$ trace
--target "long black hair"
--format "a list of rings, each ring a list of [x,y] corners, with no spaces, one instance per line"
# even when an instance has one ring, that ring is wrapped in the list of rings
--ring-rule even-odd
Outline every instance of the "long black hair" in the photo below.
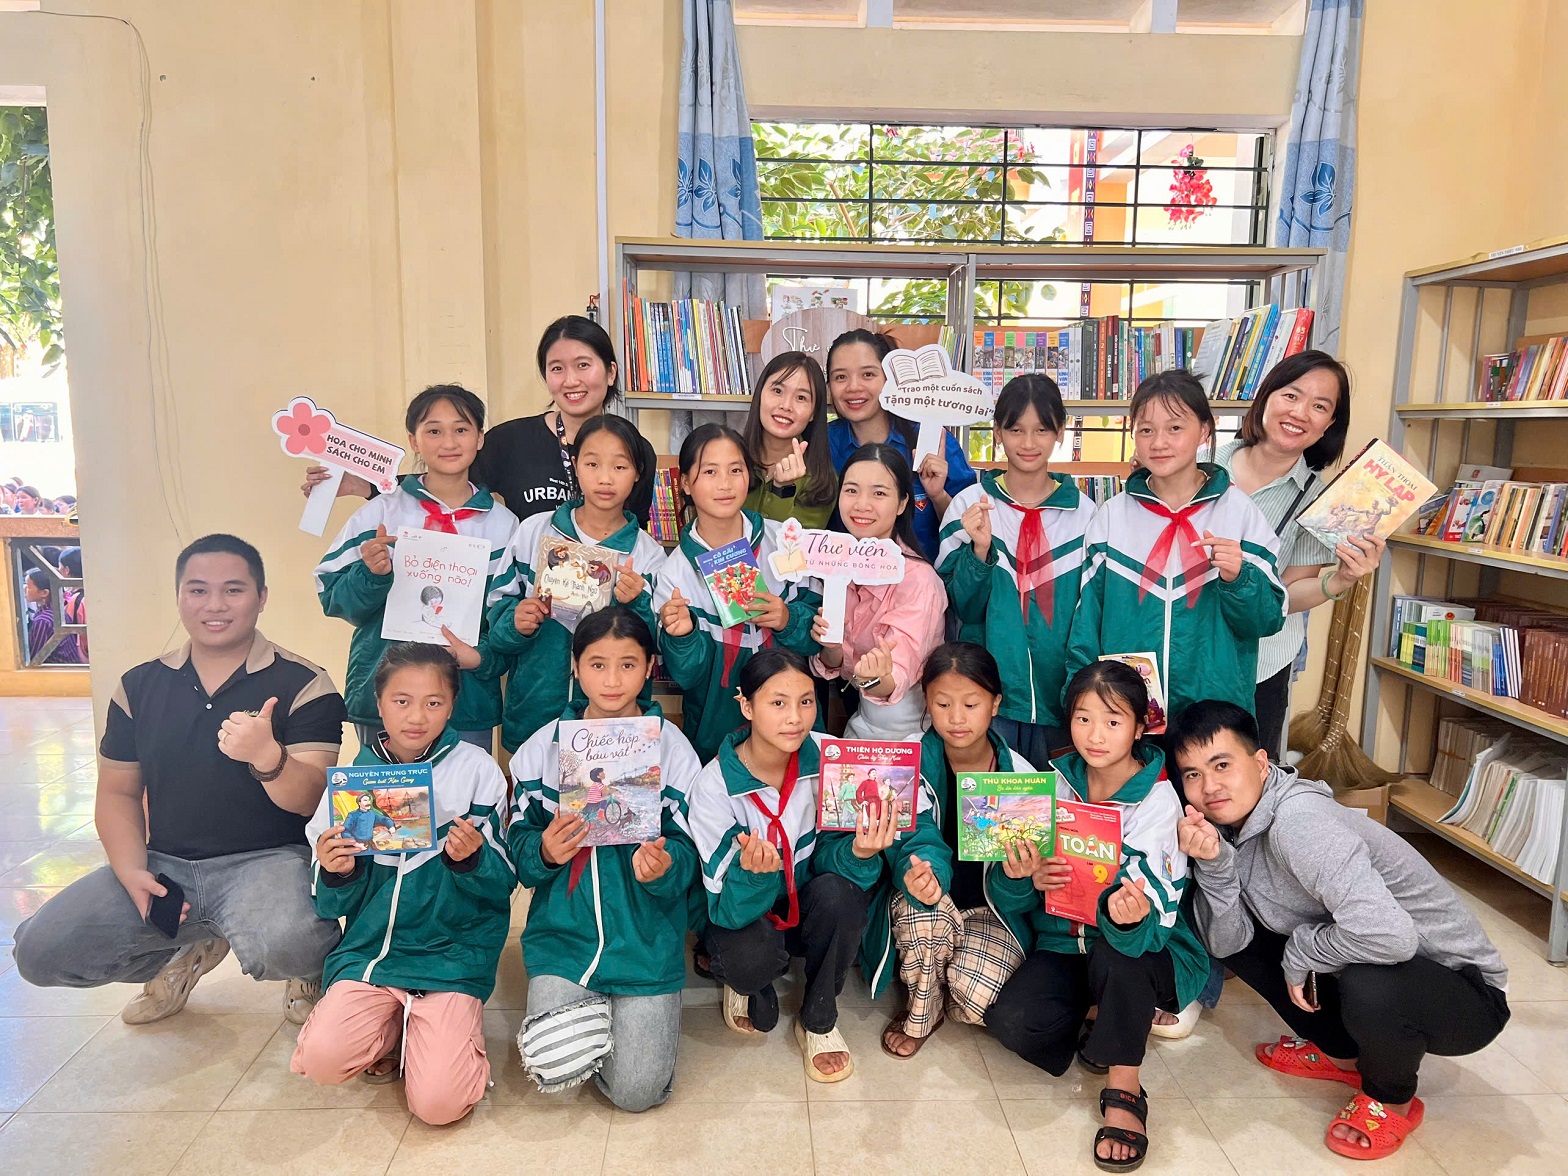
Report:
[[[627,606],[616,604],[590,612],[579,621],[572,637],[571,656],[574,664],[592,644],[604,639],[630,638],[638,643],[651,662],[656,654],[656,643],[647,623],[640,615]]]
[[[749,489],[753,475],[745,439],[730,426],[710,421],[693,429],[683,440],[678,457],[678,469],[683,478],[692,478],[700,465],[707,446],[717,441],[726,440],[735,445],[746,465]],[[685,496],[683,522],[688,523],[695,519],[696,509],[689,494]]]
[[[795,671],[811,679],[811,670],[805,658],[796,652],[776,645],[761,648],[742,668],[737,678],[737,687],[742,697],[750,701],[771,678],[783,672]]]
[[[583,315],[566,315],[555,320],[547,326],[541,336],[536,351],[536,363],[541,377],[545,377],[549,350],[557,342],[564,339],[585,344],[599,357],[606,369],[608,386],[606,396],[607,400],[620,395],[618,384],[620,370],[611,338],[602,326]]]
[[[815,358],[801,351],[786,351],[774,356],[763,369],[756,383],[749,410],[741,431],[745,442],[745,451],[753,465],[752,484],[759,484],[767,477],[760,460],[765,440],[761,417],[762,392],[773,381],[802,371],[811,387],[814,402],[811,418],[799,439],[806,445],[805,460],[808,486],[795,499],[800,506],[817,507],[830,505],[836,498],[837,485],[827,433],[828,424],[827,383],[822,368]]]
[[[1133,667],[1122,661],[1107,659],[1092,662],[1081,668],[1068,683],[1064,697],[1064,713],[1067,718],[1070,738],[1074,708],[1084,695],[1092,692],[1108,707],[1127,707],[1140,729],[1147,729],[1149,699],[1147,685],[1142,675]],[[1148,755],[1144,747],[1144,731],[1140,730],[1133,744],[1132,755],[1141,762],[1148,762]]]
[[[836,337],[828,349],[825,366],[830,383],[833,355],[840,347],[862,343],[872,348],[880,362],[901,345],[896,337],[889,333],[880,333],[861,328],[857,328],[845,332]],[[888,411],[892,429],[899,431],[911,453],[915,448],[918,430],[915,423]]]
[[[432,667],[442,674],[455,701],[460,687],[460,667],[446,647],[422,642],[400,642],[387,648],[377,666],[374,677],[374,692],[378,699],[393,674],[402,668],[415,667]]]
[[[956,641],[938,646],[928,657],[922,672],[921,681],[923,690],[929,691],[936,680],[944,674],[953,673],[968,680],[984,692],[999,697],[1003,690],[998,664],[994,656],[983,646],[970,642]]]
[[[1066,413],[1058,385],[1051,377],[1038,374],[1015,376],[1005,384],[996,402],[994,417],[996,427],[1003,430],[1013,427],[1029,407],[1034,407],[1043,426],[1059,436],[1065,427]]]
[[[1196,418],[1201,427],[1208,429],[1210,450],[1212,450],[1216,433],[1216,424],[1202,382],[1185,370],[1175,369],[1157,373],[1143,379],[1136,388],[1129,404],[1127,421],[1130,428],[1135,428],[1137,422],[1150,405],[1157,402],[1165,405],[1170,412],[1177,413],[1184,409]]]
[[[864,462],[871,462],[882,465],[892,476],[898,493],[904,501],[894,522],[893,537],[904,550],[906,558],[925,559],[914,526],[915,503],[913,489],[913,476],[908,462],[898,450],[885,443],[872,442],[858,447],[846,463],[840,479],[846,478],[849,470],[855,465]]]
[[[1321,350],[1306,350],[1281,360],[1264,375],[1256,392],[1256,397],[1242,423],[1238,435],[1242,447],[1249,447],[1263,440],[1266,402],[1273,393],[1293,383],[1313,370],[1329,371],[1337,380],[1338,392],[1331,422],[1321,438],[1305,450],[1303,456],[1309,468],[1319,472],[1339,461],[1343,454],[1350,423],[1350,380],[1348,371],[1339,360]]]
[[[459,415],[477,430],[483,431],[485,419],[485,406],[483,400],[471,390],[456,384],[441,384],[427,387],[413,397],[408,406],[405,416],[405,431],[411,436],[436,405],[445,399]]]

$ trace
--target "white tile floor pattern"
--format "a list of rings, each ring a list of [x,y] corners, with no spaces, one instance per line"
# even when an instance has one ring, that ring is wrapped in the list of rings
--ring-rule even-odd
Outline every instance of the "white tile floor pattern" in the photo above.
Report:
[[[564,1098],[542,1096],[523,1079],[514,1046],[527,986],[514,940],[504,957],[485,1023],[496,1084],[471,1117],[450,1128],[430,1128],[410,1118],[399,1085],[321,1088],[287,1072],[296,1031],[281,1016],[282,984],[250,982],[230,959],[197,987],[184,1013],[158,1025],[128,1028],[116,1016],[135,989],[40,990],[23,983],[11,963],[13,927],[56,891],[103,861],[91,822],[94,785],[92,720],[86,702],[0,698],[0,1172],[147,1174],[297,1172],[318,1176],[425,1172],[678,1173],[1040,1173],[1089,1172],[1098,1080],[1076,1070],[1055,1081],[1003,1051],[982,1031],[949,1024],[909,1064],[891,1060],[877,1047],[892,1001],[872,1002],[856,971],[843,1003],[841,1025],[855,1055],[858,1074],[839,1086],[809,1083],[789,1032],[744,1042],[722,1027],[714,989],[696,980],[688,991],[675,1095],[666,1106],[636,1117],[617,1111],[589,1089]],[[1513,1020],[1498,1043],[1467,1059],[1429,1059],[1421,1075],[1427,1120],[1382,1173],[1562,1173],[1568,1146],[1568,974],[1543,959],[1547,903],[1432,838],[1418,842],[1469,897],[1512,968]],[[1191,1039],[1153,1044],[1143,1075],[1151,1100],[1152,1149],[1144,1172],[1240,1173],[1367,1171],[1322,1147],[1323,1128],[1347,1096],[1342,1088],[1276,1076],[1253,1061],[1252,1045],[1283,1030],[1270,1011],[1234,981],[1216,1013],[1204,1015]]]

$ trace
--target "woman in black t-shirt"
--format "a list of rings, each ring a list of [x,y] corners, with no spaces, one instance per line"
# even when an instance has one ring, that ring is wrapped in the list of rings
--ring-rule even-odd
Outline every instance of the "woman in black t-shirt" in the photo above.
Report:
[[[610,337],[602,327],[584,316],[568,315],[555,320],[545,330],[536,349],[537,364],[550,392],[553,407],[540,414],[504,421],[488,430],[470,475],[475,482],[497,494],[520,520],[557,507],[580,496],[572,462],[577,434],[584,422],[603,413],[608,399],[617,394],[618,363]],[[640,437],[642,471],[625,506],[646,527],[652,500],[656,456],[650,443]],[[370,498],[374,490],[366,480],[345,473],[338,494]],[[312,466],[307,473],[305,493],[328,475],[324,467]]]

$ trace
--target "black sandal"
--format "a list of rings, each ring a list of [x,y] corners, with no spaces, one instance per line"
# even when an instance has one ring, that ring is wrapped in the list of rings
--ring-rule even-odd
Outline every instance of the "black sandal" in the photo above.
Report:
[[[1097,1169],[1109,1172],[1130,1172],[1140,1167],[1147,1155],[1149,1140],[1147,1134],[1116,1127],[1102,1126],[1096,1133],[1092,1147],[1092,1156]],[[1147,1126],[1148,1106],[1146,1091],[1141,1088],[1137,1095],[1116,1088],[1103,1088],[1099,1094],[1100,1113],[1103,1118],[1109,1106],[1132,1113],[1142,1125]],[[1098,1151],[1098,1144],[1105,1141],[1122,1144],[1134,1150],[1134,1155],[1125,1160],[1103,1158]]]
[[[1084,1054],[1084,1047],[1094,1027],[1094,1021],[1086,1021],[1080,1031],[1077,1042],[1076,1057],[1079,1064],[1087,1071],[1096,1075],[1104,1075],[1108,1073],[1109,1067],[1092,1061]]]

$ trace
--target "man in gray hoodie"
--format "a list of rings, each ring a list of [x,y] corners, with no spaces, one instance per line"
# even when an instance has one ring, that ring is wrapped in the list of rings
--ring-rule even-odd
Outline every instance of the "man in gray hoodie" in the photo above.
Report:
[[[1288,1075],[1344,1082],[1360,1091],[1330,1126],[1324,1141],[1335,1152],[1363,1160],[1393,1153],[1424,1116],[1416,1091],[1419,1065],[1427,1052],[1456,1057],[1483,1049],[1508,1021],[1506,965],[1469,908],[1423,857],[1397,834],[1336,801],[1329,786],[1268,762],[1251,715],[1233,704],[1209,700],[1186,707],[1166,735],[1188,805],[1177,838],[1192,867],[1195,924],[1212,955],[1272,1005],[1296,1036],[1256,1047],[1259,1062]]]

